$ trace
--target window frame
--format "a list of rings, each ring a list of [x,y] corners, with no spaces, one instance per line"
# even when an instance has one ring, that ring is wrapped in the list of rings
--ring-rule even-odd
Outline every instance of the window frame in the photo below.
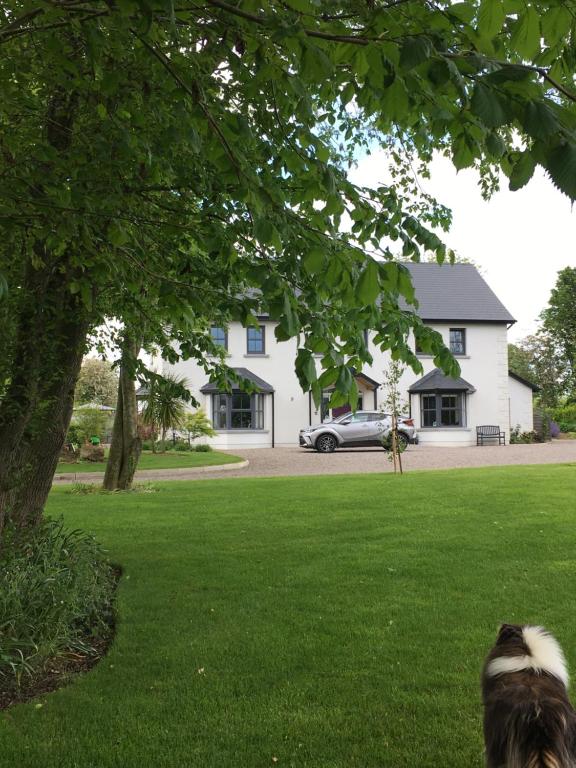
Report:
[[[223,347],[225,351],[228,351],[228,331],[227,327],[223,326],[218,326],[214,325],[210,327],[210,335],[213,342],[217,345]],[[214,330],[222,330],[224,335],[224,343],[222,344],[214,339],[212,332]]]
[[[447,390],[443,391],[424,392],[420,394],[420,420],[422,429],[455,429],[466,428],[467,424],[467,403],[466,392],[462,391]],[[447,412],[453,412],[460,421],[460,423],[442,423],[442,411]],[[453,407],[444,405],[442,401],[442,397],[456,397],[456,405]],[[434,408],[425,405],[425,398],[434,398]],[[434,414],[433,423],[425,423],[431,419],[426,418],[426,414]]]
[[[467,353],[467,349],[466,328],[459,327],[449,328],[449,348],[451,353],[455,356],[465,356]],[[453,342],[452,337],[452,333],[457,333],[461,334],[461,342],[462,351],[457,351],[457,352],[453,350],[453,344],[457,344],[458,342]]]
[[[264,401],[265,393],[254,393],[250,394],[242,391],[235,391],[231,393],[213,393],[211,396],[212,422],[214,427],[217,431],[260,431],[264,430],[265,418],[265,406]],[[233,414],[246,414],[250,413],[250,426],[232,426]],[[244,396],[250,398],[250,408],[233,408],[234,402],[233,397]],[[224,403],[224,410],[220,407]],[[226,426],[221,426],[223,421]],[[243,420],[241,415],[240,422]],[[224,415],[224,419],[220,418]]]
[[[261,332],[261,336],[262,342],[261,349],[257,351],[250,351],[250,331],[256,331],[257,329],[253,327],[254,326],[246,328],[246,355],[262,355],[266,354],[266,329],[265,325],[257,326]]]

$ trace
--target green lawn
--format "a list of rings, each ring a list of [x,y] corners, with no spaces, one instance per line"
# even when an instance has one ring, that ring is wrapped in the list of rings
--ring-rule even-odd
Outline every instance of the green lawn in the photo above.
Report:
[[[160,453],[142,452],[138,466],[138,470],[159,469],[166,469],[220,465],[243,461],[241,457],[219,451],[203,452],[175,452]],[[75,464],[59,463],[55,474],[87,472],[103,472],[106,466],[105,462],[83,462]]]
[[[575,466],[538,466],[355,477],[242,479],[164,484],[155,494],[76,496],[59,487],[51,495],[49,512],[94,532],[125,570],[119,592],[119,631],[111,653],[98,667],[66,688],[0,715],[0,751],[5,765],[21,768],[252,768],[278,765],[304,768],[481,768],[482,756],[479,669],[500,621],[543,623],[556,633],[576,670],[576,635],[573,624],[576,585]]]

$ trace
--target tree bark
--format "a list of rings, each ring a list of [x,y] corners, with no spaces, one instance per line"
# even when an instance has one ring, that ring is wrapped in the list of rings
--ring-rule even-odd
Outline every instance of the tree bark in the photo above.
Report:
[[[0,537],[7,519],[21,530],[36,525],[40,520],[72,414],[74,390],[86,344],[89,322],[86,311],[77,297],[69,292],[66,279],[55,269],[46,282],[46,290],[42,303],[25,302],[19,312],[19,328],[12,369],[13,373],[10,385],[0,404]],[[34,275],[34,280],[40,282],[42,275]],[[23,294],[30,287],[22,285]]]
[[[135,383],[131,370],[130,361],[136,358],[140,350],[140,343],[126,335],[124,340],[120,370],[118,390],[117,406],[114,423],[112,440],[103,483],[103,488],[110,491],[119,490],[127,490],[131,488],[141,451],[141,440],[138,434],[137,415],[137,405]]]

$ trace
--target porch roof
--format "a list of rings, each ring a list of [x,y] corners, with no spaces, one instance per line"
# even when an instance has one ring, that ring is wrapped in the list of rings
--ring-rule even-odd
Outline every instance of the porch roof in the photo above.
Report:
[[[461,377],[453,378],[446,376],[439,368],[435,368],[430,372],[414,383],[408,390],[411,393],[420,393],[444,391],[459,391],[471,393],[476,391],[473,386]]]
[[[241,378],[247,380],[255,386],[260,393],[268,394],[274,392],[274,388],[267,382],[252,372],[248,369],[241,367],[236,367],[231,369]],[[204,394],[215,394],[222,391],[217,382],[210,381],[200,388],[200,392]],[[232,392],[243,392],[237,381],[230,381],[231,388]]]

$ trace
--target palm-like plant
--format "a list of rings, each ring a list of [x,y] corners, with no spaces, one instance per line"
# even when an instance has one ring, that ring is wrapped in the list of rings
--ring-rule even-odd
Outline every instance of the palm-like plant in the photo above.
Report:
[[[142,414],[143,422],[150,425],[161,434],[162,450],[165,450],[165,438],[168,430],[178,428],[182,424],[186,411],[186,405],[187,381],[185,377],[179,377],[172,374],[154,377],[150,383],[149,392]]]

